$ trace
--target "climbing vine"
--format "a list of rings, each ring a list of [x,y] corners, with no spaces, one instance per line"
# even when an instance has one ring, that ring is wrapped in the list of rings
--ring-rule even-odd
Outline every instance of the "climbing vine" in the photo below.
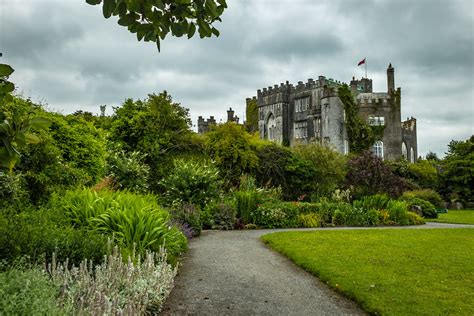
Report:
[[[338,90],[338,95],[342,102],[343,103],[346,116],[346,128],[349,140],[349,145],[351,152],[358,154],[367,150],[379,139],[383,136],[384,128],[386,126],[370,126],[360,118],[358,113],[359,107],[354,101],[354,98],[348,86],[346,85],[341,85]]]

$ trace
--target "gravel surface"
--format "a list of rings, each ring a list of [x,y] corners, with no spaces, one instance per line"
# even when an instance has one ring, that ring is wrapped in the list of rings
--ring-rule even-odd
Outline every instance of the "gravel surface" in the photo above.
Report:
[[[162,315],[363,315],[364,313],[356,304],[330,289],[326,285],[279,254],[268,249],[258,238],[262,235],[280,230],[249,230],[245,231],[205,231],[200,238],[192,240],[175,282],[175,287],[165,305]],[[387,227],[382,229],[420,229],[474,227],[474,225],[462,225],[438,223],[429,223],[421,226],[395,227]],[[321,228],[324,229],[375,229],[373,228]]]

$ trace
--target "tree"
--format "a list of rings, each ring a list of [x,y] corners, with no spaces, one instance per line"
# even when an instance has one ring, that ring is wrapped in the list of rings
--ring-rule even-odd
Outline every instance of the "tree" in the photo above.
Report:
[[[221,21],[220,17],[227,7],[226,0],[86,0],[87,4],[95,5],[102,4],[102,10],[105,18],[109,18],[114,15],[119,17],[118,24],[127,27],[129,31],[136,34],[138,40],[151,41],[156,43],[158,50],[160,50],[160,41],[164,39],[170,31],[173,36],[180,37],[186,34],[188,38],[192,38],[197,30],[201,38],[214,36],[219,36],[219,32],[212,24],[216,21]]]
[[[41,117],[31,117],[30,112],[26,117],[13,105],[10,104],[15,101],[11,94],[14,90],[14,84],[7,79],[15,71],[11,66],[4,64],[0,64],[0,138],[1,142],[0,153],[0,167],[7,168],[11,174],[14,167],[20,159],[20,150],[30,144],[38,143],[41,140],[32,132],[35,130],[47,129],[50,124],[50,121]],[[7,104],[11,105],[7,108]]]
[[[121,107],[115,108],[110,130],[109,139],[113,142],[117,143],[128,153],[138,151],[146,155],[144,162],[150,167],[150,185],[152,190],[159,190],[159,180],[172,168],[172,162],[175,155],[187,152],[195,145],[192,131],[190,129],[191,122],[189,116],[189,110],[183,107],[178,103],[174,103],[171,96],[165,91],[157,95],[155,94],[150,94],[147,99],[134,101],[131,99],[126,100]]]
[[[451,141],[448,146],[448,152],[443,160],[441,164],[442,168],[442,184],[441,188],[445,196],[449,197],[450,200],[454,201],[458,199],[466,202],[474,200],[473,192],[474,184],[474,135],[465,141]]]
[[[406,183],[404,179],[394,174],[387,164],[385,164],[383,160],[375,156],[370,151],[366,151],[361,154],[350,159],[348,163],[348,172],[346,178],[346,183],[347,187],[353,187],[355,196],[359,197],[367,195],[371,195],[381,193],[386,193],[393,197],[398,197],[406,188]]]
[[[206,135],[206,140],[207,150],[213,160],[214,159],[221,172],[222,177],[231,184],[238,184],[240,176],[244,173],[248,173],[255,168],[259,159],[251,147],[251,135],[246,132],[244,127],[233,122],[229,122],[224,124],[213,127]]]

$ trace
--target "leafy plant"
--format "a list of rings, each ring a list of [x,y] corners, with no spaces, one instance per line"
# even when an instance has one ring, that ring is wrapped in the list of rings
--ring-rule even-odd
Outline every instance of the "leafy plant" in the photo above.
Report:
[[[145,155],[137,151],[133,151],[129,153],[122,151],[115,151],[107,157],[106,170],[106,174],[112,177],[116,188],[123,190],[125,189],[137,193],[146,193],[149,187],[148,183],[150,170],[149,166],[144,163]]]
[[[431,189],[421,189],[419,190],[405,191],[401,197],[401,199],[406,200],[410,200],[414,198],[416,198],[428,201],[436,207],[441,207],[443,206],[443,202],[441,197],[440,194],[435,191]]]
[[[195,1],[197,0],[183,1],[162,0],[155,2],[151,5],[143,0],[134,0],[128,1],[118,0],[86,0],[86,2],[92,5],[103,4],[102,9],[104,17],[118,16],[118,24],[127,27],[130,32],[136,34],[138,40],[151,41],[156,43],[158,50],[160,50],[160,41],[164,39],[170,31],[173,36],[180,37],[186,34],[188,38],[192,38],[197,30],[201,38],[214,36],[219,36],[219,31],[211,24],[216,21],[221,21],[220,17],[227,7],[226,0]]]
[[[176,159],[174,162],[174,167],[164,179],[159,183],[164,189],[163,200],[170,205],[174,202],[182,202],[196,205],[202,208],[211,200],[218,197],[220,192],[221,182],[218,169],[212,162],[187,161],[183,159]]]
[[[230,203],[226,201],[217,201],[207,205],[203,213],[208,215],[205,216],[209,217],[206,222],[208,226],[210,223],[212,229],[229,230],[233,229],[236,217],[236,211],[235,206]]]
[[[131,315],[158,314],[162,308],[164,301],[172,289],[174,278],[177,273],[177,267],[173,267],[166,262],[166,253],[163,249],[158,253],[146,252],[143,257],[143,261],[140,257],[135,263],[129,257],[127,262],[121,255],[120,250],[116,246],[100,265],[92,266],[86,259],[77,267],[69,268],[68,262],[59,262],[55,259],[46,267],[54,285],[61,289],[57,300],[61,305],[71,303],[75,314],[106,315],[126,314]]]
[[[48,275],[39,268],[35,267],[28,269],[24,267],[14,267],[0,273],[0,309],[4,315],[30,315],[34,314],[49,315],[58,315],[64,313],[67,309],[68,302],[64,302],[65,305],[62,309],[56,301],[56,297],[59,289],[51,282]]]
[[[420,214],[425,218],[437,218],[438,216],[436,209],[433,204],[428,201],[418,198],[413,198],[405,200],[407,202],[409,209],[413,210],[416,206],[416,208],[420,208]]]
[[[321,226],[319,214],[315,213],[310,213],[306,214],[300,214],[298,215],[298,219],[300,223],[300,227],[309,228],[314,228],[319,227]]]
[[[108,248],[108,241],[106,237],[92,231],[84,229],[75,229],[69,225],[70,222],[68,218],[62,214],[62,210],[52,210],[45,209],[41,210],[30,210],[15,214],[0,214],[0,257],[10,263],[22,257],[26,257],[28,262],[42,264],[46,258],[49,263],[52,253],[56,251],[56,256],[61,260],[66,260],[68,257],[70,264],[78,264],[84,259],[88,259],[92,262],[96,263],[100,263]]]
[[[200,236],[202,228],[202,223],[200,217],[201,210],[192,204],[182,203],[174,203],[170,209],[170,212],[174,222],[180,223],[188,227],[191,231],[191,237]]]
[[[92,192],[86,189],[66,193],[64,198],[56,202],[71,218],[76,225],[81,225],[105,233],[114,238],[117,242],[128,255],[135,253],[142,254],[148,249],[157,252],[160,246],[165,246],[171,259],[183,252],[186,248],[187,241],[183,234],[175,227],[169,227],[170,214],[157,204],[155,195],[139,195],[128,192],[112,192],[108,191]]]

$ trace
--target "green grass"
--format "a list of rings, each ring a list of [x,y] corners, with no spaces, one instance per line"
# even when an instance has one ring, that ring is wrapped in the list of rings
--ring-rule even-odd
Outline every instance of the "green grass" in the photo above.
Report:
[[[271,233],[262,237],[263,241],[334,288],[358,302],[363,309],[370,313],[388,315],[474,315],[474,228],[462,229],[428,229],[406,230],[399,229],[337,230]]]
[[[474,210],[449,210],[448,213],[444,213],[438,214],[438,218],[436,219],[425,219],[428,221],[447,223],[468,224],[474,224]]]

